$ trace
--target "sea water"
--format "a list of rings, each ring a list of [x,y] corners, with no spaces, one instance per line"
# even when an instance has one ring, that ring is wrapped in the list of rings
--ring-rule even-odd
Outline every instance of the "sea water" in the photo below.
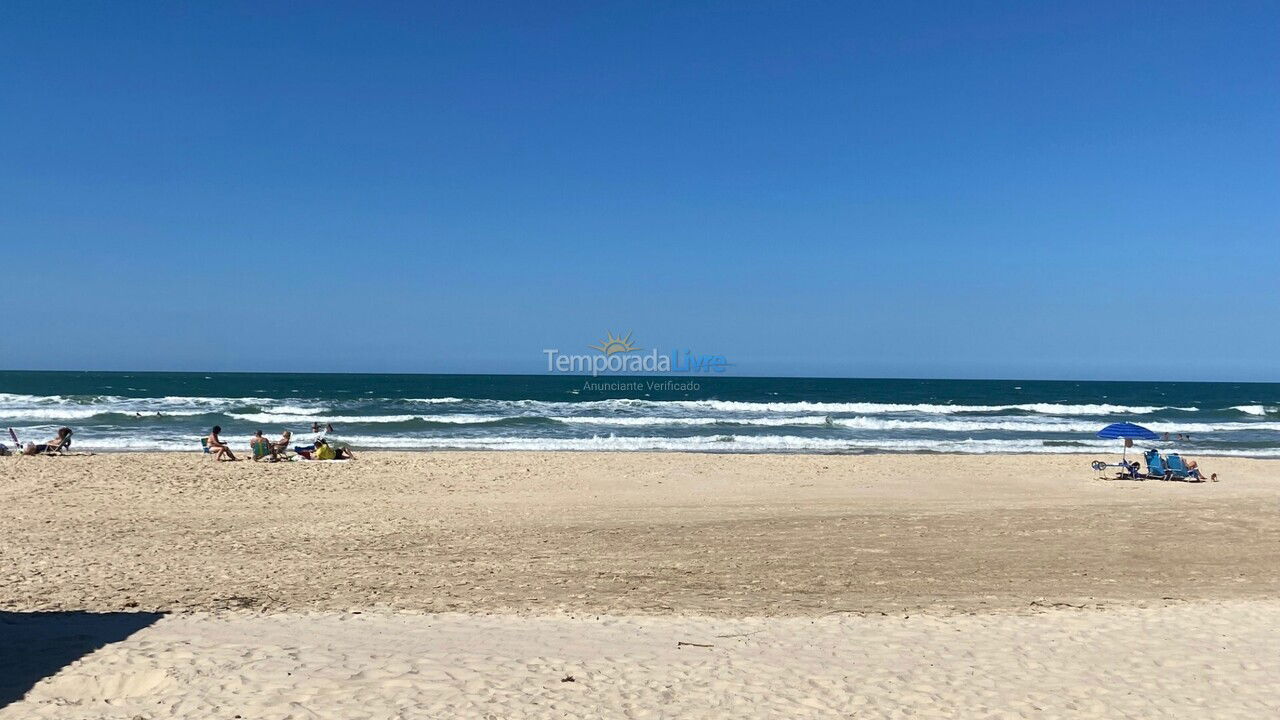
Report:
[[[677,376],[596,378],[558,375],[266,374],[233,373],[30,372],[0,371],[0,426],[11,427],[23,442],[46,440],[63,424],[75,429],[73,449],[194,451],[214,424],[235,444],[260,429],[272,437],[289,428],[300,442],[309,440],[313,423],[333,424],[333,435],[357,448],[852,453],[887,452],[1019,453],[1118,451],[1119,441],[1098,439],[1095,432],[1108,423],[1129,420],[1171,437],[1168,442],[1139,443],[1201,454],[1280,457],[1280,384],[700,377]]]

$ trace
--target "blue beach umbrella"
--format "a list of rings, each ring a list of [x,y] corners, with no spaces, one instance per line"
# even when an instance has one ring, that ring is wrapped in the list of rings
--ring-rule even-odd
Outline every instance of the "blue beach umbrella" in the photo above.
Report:
[[[1156,440],[1159,436],[1154,432],[1144,427],[1128,422],[1110,424],[1097,433],[1098,438],[1111,439],[1140,440]],[[1125,444],[1125,456],[1127,459],[1127,449],[1129,443]]]

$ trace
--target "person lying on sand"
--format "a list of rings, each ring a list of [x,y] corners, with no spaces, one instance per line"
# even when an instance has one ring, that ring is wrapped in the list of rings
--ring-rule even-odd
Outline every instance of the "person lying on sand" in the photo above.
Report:
[[[24,449],[24,455],[51,454],[61,454],[64,450],[69,449],[71,443],[72,429],[65,427],[58,429],[56,437],[42,444],[38,444],[28,443]]]
[[[220,460],[235,461],[236,459],[228,444],[221,440],[219,436],[222,430],[220,426],[214,426],[211,430],[211,432],[207,439],[208,450],[215,454],[215,460]]]
[[[355,459],[349,448],[332,446],[323,438],[316,441],[316,449],[314,455],[314,459],[321,460],[334,460]]]

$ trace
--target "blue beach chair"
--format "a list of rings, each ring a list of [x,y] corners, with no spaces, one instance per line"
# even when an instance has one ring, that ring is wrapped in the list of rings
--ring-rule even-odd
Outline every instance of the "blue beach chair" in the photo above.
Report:
[[[1159,453],[1156,449],[1151,449],[1142,454],[1147,465],[1147,477],[1162,479],[1166,477],[1167,469],[1164,462]]]
[[[1164,479],[1171,479],[1184,480],[1192,477],[1192,472],[1186,465],[1178,454],[1172,453],[1167,456],[1166,461],[1167,473]],[[1197,477],[1196,479],[1202,479]]]

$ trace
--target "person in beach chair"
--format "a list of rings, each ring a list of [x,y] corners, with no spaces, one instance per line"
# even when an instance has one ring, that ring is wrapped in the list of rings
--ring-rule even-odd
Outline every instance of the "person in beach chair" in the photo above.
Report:
[[[214,455],[214,459],[220,461],[235,461],[236,459],[228,444],[220,439],[220,434],[222,430],[220,426],[214,426],[208,436],[202,439],[202,443],[205,447],[205,451]]]
[[[264,435],[261,430],[257,430],[250,440],[250,447],[252,451],[252,458],[255,462],[268,457],[272,463],[280,459],[274,444],[269,441]]]
[[[1165,479],[1167,474],[1167,469],[1163,459],[1156,449],[1150,449],[1143,454],[1147,467],[1146,477],[1157,479]]]
[[[52,455],[61,454],[64,450],[69,449],[71,443],[72,429],[65,427],[58,429],[56,437],[42,444],[37,444],[29,443],[24,449],[24,455],[30,456],[39,454]]]
[[[281,435],[280,439],[272,444],[274,451],[280,456],[287,456],[292,435],[290,430],[284,430]]]
[[[1205,480],[1205,479],[1198,466],[1198,461],[1192,460],[1187,465],[1188,477],[1192,477],[1202,482]],[[1218,482],[1218,478],[1216,473],[1212,473],[1208,479],[1213,482]]]
[[[348,447],[339,447],[335,445],[331,445],[326,439],[322,438],[316,441],[316,448],[313,454],[313,459],[320,460],[340,460],[355,459]]]
[[[1172,453],[1166,457],[1167,474],[1165,480],[1191,480],[1203,483],[1206,479],[1201,472],[1196,461],[1184,462],[1180,455]],[[1212,481],[1217,482],[1216,473],[1211,475]]]

